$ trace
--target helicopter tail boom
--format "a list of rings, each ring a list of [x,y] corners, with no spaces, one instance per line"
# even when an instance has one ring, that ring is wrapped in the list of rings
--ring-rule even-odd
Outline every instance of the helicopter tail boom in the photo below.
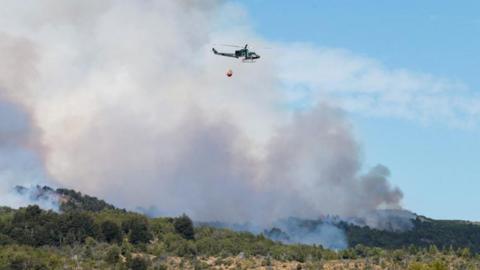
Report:
[[[238,58],[235,54],[229,53],[225,53],[219,52],[214,48],[212,48],[212,50],[214,54],[228,57]]]

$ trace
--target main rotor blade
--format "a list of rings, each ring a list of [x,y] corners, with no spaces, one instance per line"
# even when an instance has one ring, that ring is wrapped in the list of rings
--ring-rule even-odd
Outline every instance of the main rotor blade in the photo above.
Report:
[[[233,45],[229,44],[215,44],[213,45],[223,46],[230,47],[243,48],[244,46]]]
[[[264,47],[260,46],[260,47],[255,46],[251,46],[249,45],[250,50],[254,50],[259,49],[263,50],[267,49],[269,50],[274,48],[271,47]]]

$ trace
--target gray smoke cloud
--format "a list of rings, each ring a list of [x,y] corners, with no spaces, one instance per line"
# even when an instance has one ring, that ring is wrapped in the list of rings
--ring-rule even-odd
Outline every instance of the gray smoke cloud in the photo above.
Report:
[[[223,37],[215,18],[222,10],[223,5],[216,1],[56,1],[6,1],[0,13],[0,44],[2,60],[0,67],[1,96],[8,106],[0,111],[0,117],[11,124],[0,124],[0,146],[9,145],[12,138],[23,138],[11,134],[11,129],[28,137],[13,148],[1,150],[2,170],[15,170],[11,181],[2,176],[2,186],[6,187],[21,178],[34,184],[53,180],[57,186],[72,188],[103,198],[119,206],[133,209],[138,206],[154,209],[165,215],[175,215],[185,212],[197,220],[211,220],[268,224],[282,217],[317,217],[324,214],[355,216],[380,208],[400,208],[402,192],[388,183],[388,168],[379,165],[363,175],[360,148],[352,133],[352,128],[341,111],[328,104],[328,100],[305,108],[300,112],[288,107],[274,61],[267,57],[252,65],[234,65],[234,77],[227,79],[223,74],[233,61],[211,56],[210,43]],[[29,163],[29,168],[14,169]],[[24,150],[34,157],[25,157]]]
[[[32,123],[28,113],[24,111],[17,105],[0,98],[0,198],[0,205],[13,207],[24,206],[37,201],[31,196],[14,192],[13,188],[17,185],[25,185],[39,181],[44,183],[48,178],[45,171],[41,153],[42,152],[35,139],[39,135]],[[45,208],[50,209],[54,208],[52,204],[48,203],[40,203]]]
[[[348,242],[344,231],[338,225],[337,221],[333,222],[326,220],[305,220],[294,218],[290,218],[286,219],[282,219],[275,222],[273,228],[269,230],[264,230],[264,234],[274,240],[286,243],[321,244],[324,247],[337,250],[348,248]]]
[[[31,43],[25,39],[13,37],[0,32],[0,57],[3,61],[0,65],[0,205],[14,207],[27,205],[35,201],[31,196],[25,196],[14,191],[15,185],[26,185],[37,182],[48,182],[49,178],[44,165],[44,150],[40,142],[41,131],[34,123],[30,109],[22,102],[16,98],[16,94],[25,91],[28,87],[28,83],[34,75],[35,54]],[[49,203],[41,204],[48,209],[53,208]]]

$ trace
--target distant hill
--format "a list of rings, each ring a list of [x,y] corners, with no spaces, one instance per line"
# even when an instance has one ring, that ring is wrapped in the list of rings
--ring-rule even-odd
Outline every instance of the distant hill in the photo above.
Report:
[[[248,224],[241,225],[216,222],[199,223],[200,226],[210,226],[218,228],[227,228],[236,231],[248,231],[256,234],[260,233],[271,239],[285,243],[321,244],[327,248],[341,249],[358,245],[391,249],[413,246],[422,247],[428,247],[433,244],[439,248],[468,248],[475,252],[480,252],[480,225],[474,222],[453,220],[437,220],[417,215],[404,210],[383,210],[374,212],[362,218],[341,218],[337,216],[327,216],[311,220],[295,218],[290,218],[278,221],[270,228],[264,229]],[[60,188],[56,189],[46,186],[38,186],[31,188],[16,186],[15,191],[29,197],[32,201],[51,200],[58,204],[58,211],[67,212],[78,210],[92,212],[99,212],[107,210],[119,210],[115,206],[95,197],[83,194],[74,190]]]
[[[366,225],[360,225],[350,222],[341,220],[321,219],[316,220],[288,219],[287,225],[283,225],[266,230],[263,234],[272,239],[288,243],[295,242],[295,240],[310,237],[314,237],[316,232],[321,232],[322,227],[327,226],[340,229],[344,232],[345,238],[350,248],[359,245],[374,247],[379,247],[389,249],[407,248],[411,246],[415,246],[421,248],[433,245],[441,249],[449,249],[468,248],[476,253],[480,252],[480,225],[474,222],[453,220],[438,220],[427,218],[423,216],[417,216],[411,220],[411,225],[406,229],[401,230],[381,229],[372,228]]]
[[[358,226],[347,223],[342,223],[338,225],[345,230],[350,247],[360,244],[367,246],[373,246],[392,249],[397,248],[413,246],[420,247],[427,247],[433,245],[439,248],[446,249],[451,247],[455,249],[460,248],[468,248],[476,253],[480,252],[480,226],[476,223],[466,221],[448,220],[437,220],[428,218],[419,216],[412,221],[413,225],[412,229],[400,232],[373,229],[369,227]]]
[[[344,219],[332,215],[313,220],[293,218],[278,221],[274,227],[262,231],[247,224],[232,226],[232,229],[221,228],[229,225],[222,223],[203,223],[194,225],[188,216],[150,218],[139,213],[118,209],[102,200],[73,190],[37,186],[32,188],[18,187],[14,190],[21,196],[27,196],[30,202],[59,206],[45,210],[36,205],[14,209],[0,206],[0,269],[234,269],[480,269],[480,225],[466,221],[435,220],[403,211],[380,211],[364,218]],[[326,248],[318,243],[329,243],[334,250]],[[383,229],[372,229],[372,225]]]
[[[61,188],[55,189],[48,186],[37,186],[39,185],[28,188],[21,186],[15,186],[15,192],[26,197],[33,202],[31,203],[48,201],[52,205],[58,206],[58,210],[65,212],[75,210],[79,210],[97,212],[108,209],[113,210],[117,208],[115,206],[95,197],[83,194],[74,190]]]

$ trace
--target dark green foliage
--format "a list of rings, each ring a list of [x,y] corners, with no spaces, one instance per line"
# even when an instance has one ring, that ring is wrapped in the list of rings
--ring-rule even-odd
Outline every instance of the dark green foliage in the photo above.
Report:
[[[378,230],[367,227],[361,227],[341,222],[340,226],[345,229],[350,246],[354,246],[361,244],[368,246],[373,246],[391,249],[407,247],[411,245],[419,247],[427,247],[434,245],[440,248],[445,249],[450,247],[457,248],[467,248],[476,253],[480,252],[480,226],[474,223],[459,221],[454,221],[434,220],[421,217],[417,217],[413,222],[414,226],[412,230],[401,232],[395,232]]]
[[[146,270],[148,266],[147,260],[141,257],[138,256],[131,259],[128,264],[129,264],[129,268],[133,270]]]
[[[275,227],[272,228],[272,229],[264,231],[264,235],[273,240],[279,241],[283,241],[287,242],[290,240],[288,234],[287,234],[280,229]]]
[[[61,222],[59,215],[50,211],[48,212],[43,211],[37,206],[29,206],[26,208],[21,208],[14,214],[10,224],[6,225],[3,232],[5,235],[19,243],[32,246],[51,245],[57,245],[60,243],[61,235],[59,232],[59,226]]]
[[[4,225],[0,234],[0,242],[15,242],[21,244],[32,246],[44,246],[42,245],[58,246],[64,244],[71,244],[83,243],[86,237],[99,238],[99,227],[91,216],[87,213],[80,212],[76,213],[58,214],[51,211],[44,211],[36,206],[29,206],[26,208],[22,208],[15,212],[10,223]]]
[[[61,261],[58,255],[49,253],[49,251],[23,246],[10,245],[6,247],[0,248],[0,269],[10,270],[17,269],[22,269],[20,270],[29,269],[40,270],[59,269]]]
[[[156,269],[169,264],[165,258],[169,256],[180,256],[184,265],[189,265],[196,269],[209,269],[200,258],[216,257],[220,264],[231,262],[233,257],[248,260],[256,258],[267,267],[279,261],[296,261],[294,265],[303,269],[319,269],[321,264],[330,260],[366,260],[370,266],[364,269],[379,269],[370,265],[379,265],[384,269],[480,269],[479,253],[480,245],[480,226],[472,223],[455,221],[440,221],[423,218],[416,218],[412,231],[396,232],[386,232],[344,223],[339,224],[346,232],[351,248],[340,251],[327,250],[320,246],[295,244],[285,245],[261,235],[215,228],[206,226],[194,227],[190,218],[185,215],[175,218],[160,218],[150,219],[139,214],[107,207],[100,211],[87,211],[82,207],[59,213],[42,210],[36,205],[16,210],[0,207],[0,269],[73,269],[78,268],[87,269]],[[281,230],[275,228],[264,233],[283,237]],[[91,209],[100,209],[92,206]]]
[[[337,257],[333,251],[325,250],[321,246],[299,245],[284,245],[266,238],[261,235],[257,236],[246,232],[236,232],[226,229],[219,229],[208,227],[200,227],[196,229],[196,238],[195,242],[197,255],[204,256],[221,256],[225,257],[242,255],[247,257],[256,256],[269,256],[277,260],[304,261],[307,257],[314,260],[318,260],[323,257],[327,257],[331,255]],[[169,239],[165,239],[168,245],[172,241],[179,242],[175,238]]]
[[[114,245],[112,247],[111,246],[107,252],[105,260],[106,262],[113,265],[119,262],[120,260],[120,256],[121,250],[118,246]]]
[[[15,241],[7,235],[6,235],[2,233],[0,233],[0,246],[11,244],[13,244]]]
[[[148,219],[142,216],[136,216],[126,220],[122,224],[122,229],[128,236],[130,243],[135,244],[143,243],[147,243],[154,238],[150,231]]]
[[[84,212],[69,212],[61,216],[60,228],[59,228],[62,233],[63,239],[63,243],[73,245],[71,244],[83,243],[87,237],[91,237],[95,239],[99,239],[100,234],[100,230],[99,225],[95,223],[93,218],[88,214]]]
[[[174,222],[174,226],[175,230],[178,234],[182,235],[182,237],[188,240],[193,240],[195,235],[192,221],[187,215],[183,214],[182,216],[175,218]]]
[[[66,199],[61,203],[60,208],[61,211],[66,212],[77,210],[90,211],[95,212],[99,212],[105,210],[112,209],[110,210],[117,209],[112,205],[107,203],[103,200],[98,199],[98,198],[87,195],[83,195],[79,192],[73,190],[65,189],[56,189],[56,193],[60,195]]]
[[[32,260],[29,256],[21,255],[17,255],[12,258],[9,264],[7,269],[16,270],[34,269],[37,270],[48,270],[48,267],[40,260]]]
[[[112,221],[107,220],[103,222],[102,222],[100,228],[101,226],[101,231],[104,238],[106,242],[113,243],[121,243],[122,239],[122,232],[120,228],[116,223]]]

